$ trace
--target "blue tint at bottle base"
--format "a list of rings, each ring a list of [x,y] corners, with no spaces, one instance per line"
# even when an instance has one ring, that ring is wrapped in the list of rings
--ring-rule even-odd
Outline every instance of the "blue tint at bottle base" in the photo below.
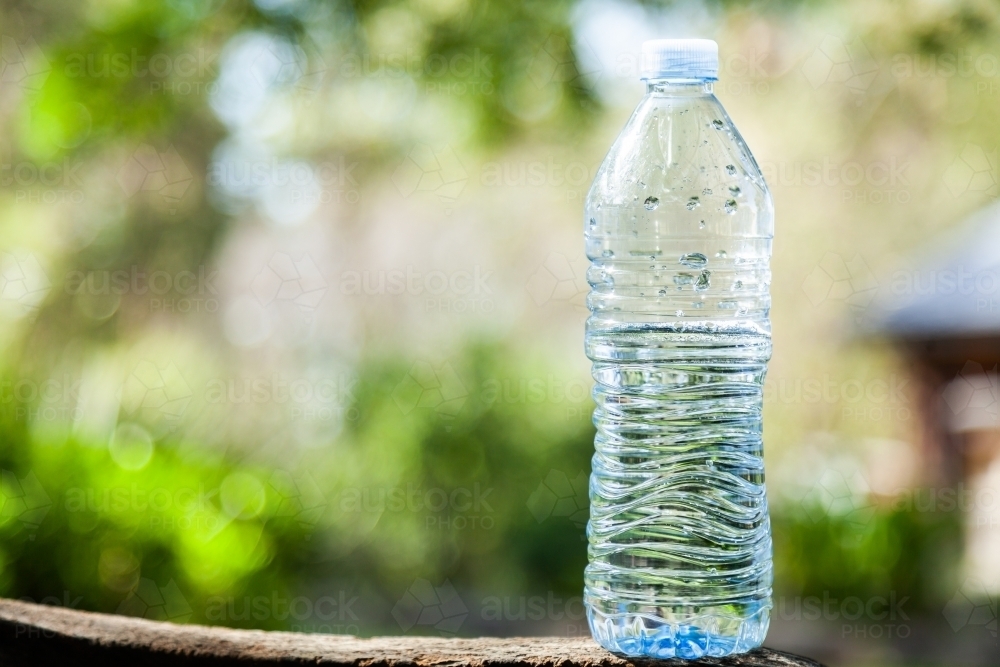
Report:
[[[670,623],[661,618],[624,613],[611,616],[595,611],[593,607],[588,607],[588,619],[594,638],[601,646],[614,653],[631,658],[639,657],[697,659],[704,657],[720,657],[749,651],[761,645],[768,629],[770,604],[762,604],[760,609],[748,617],[740,619],[740,630],[734,635],[720,634],[712,629],[712,619],[708,619],[705,626],[688,623]]]

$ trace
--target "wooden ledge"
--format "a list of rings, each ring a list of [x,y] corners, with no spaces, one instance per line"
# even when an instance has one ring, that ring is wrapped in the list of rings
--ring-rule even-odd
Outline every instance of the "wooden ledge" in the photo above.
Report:
[[[589,638],[474,638],[384,637],[361,639],[352,636],[240,630],[192,625],[181,625],[0,599],[0,664],[4,667],[92,664],[111,666],[222,665],[317,665],[354,667],[622,667],[655,661],[628,661],[604,651]],[[760,649],[745,655],[722,659],[708,659],[678,664],[744,667],[821,667],[817,662],[766,649]],[[665,665],[676,661],[660,661]]]

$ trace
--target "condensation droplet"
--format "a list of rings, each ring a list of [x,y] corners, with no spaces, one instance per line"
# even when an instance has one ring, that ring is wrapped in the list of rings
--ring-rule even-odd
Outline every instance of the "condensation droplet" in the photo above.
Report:
[[[673,279],[674,284],[678,286],[691,285],[694,281],[694,275],[687,273],[679,273],[674,276]]]
[[[614,257],[614,251],[610,249],[606,249],[602,251],[602,256],[608,258]]]
[[[713,193],[712,189],[708,188],[706,188],[702,190],[702,195],[707,196],[709,196],[713,194]]]
[[[707,263],[707,259],[703,253],[688,253],[681,256],[678,260],[680,264],[693,268],[703,268]]]
[[[659,296],[666,296],[667,293],[665,289],[660,289],[658,293]]]
[[[729,191],[734,197],[738,196],[741,192],[741,190],[739,186],[729,186]]]
[[[710,286],[710,280],[711,272],[708,270],[703,270],[698,277],[697,281],[695,284],[694,289],[700,291],[707,290]]]
[[[724,208],[726,213],[731,214],[735,214],[737,207],[737,203],[734,199],[730,199],[726,201]]]
[[[699,227],[700,229],[704,229],[706,228],[706,224],[704,220],[701,220],[699,223]]]
[[[743,284],[741,280],[736,280],[733,285],[733,289],[735,290],[739,290],[743,288]]]
[[[651,211],[656,209],[659,204],[659,198],[651,196],[645,199],[644,205],[646,209]]]
[[[693,210],[699,206],[700,206],[700,199],[696,196],[691,196],[686,204],[686,208],[689,210]]]
[[[725,166],[725,169],[728,175],[735,175],[737,170],[735,166],[731,164]]]
[[[723,121],[717,119],[712,121],[712,124],[715,129],[720,130],[724,128],[724,124]]]
[[[728,253],[724,250],[720,250],[714,255],[718,258],[726,258]]]

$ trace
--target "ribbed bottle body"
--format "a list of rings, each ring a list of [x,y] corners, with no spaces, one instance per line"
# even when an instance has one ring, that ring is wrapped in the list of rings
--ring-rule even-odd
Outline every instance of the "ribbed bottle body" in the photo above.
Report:
[[[770,354],[769,293],[773,210],[769,193],[750,152],[706,83],[653,83],[600,169],[585,206],[585,239],[590,265],[586,351],[593,364],[596,436],[590,489],[589,558],[584,599],[594,637],[609,650],[632,656],[696,658],[742,652],[761,644],[768,625],[771,589],[771,540],[764,480],[761,419],[763,383]]]

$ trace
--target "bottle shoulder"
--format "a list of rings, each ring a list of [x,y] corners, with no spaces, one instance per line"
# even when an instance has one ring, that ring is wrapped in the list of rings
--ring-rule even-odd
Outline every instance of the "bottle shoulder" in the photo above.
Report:
[[[760,169],[746,143],[718,99],[713,95],[679,97],[650,94],[642,100],[617,138],[598,171],[587,198],[588,220],[598,211],[634,212],[645,217],[669,216],[676,226],[676,217],[689,218],[697,226],[707,217],[722,216],[729,221],[726,226],[741,234],[770,237],[773,233],[773,201]]]

